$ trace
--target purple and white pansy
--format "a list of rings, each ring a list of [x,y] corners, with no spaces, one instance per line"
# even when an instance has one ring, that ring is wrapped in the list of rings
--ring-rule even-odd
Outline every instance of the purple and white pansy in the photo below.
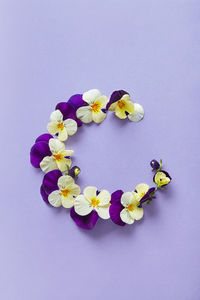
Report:
[[[70,209],[70,215],[76,225],[83,229],[90,230],[95,226],[99,218],[106,220],[109,219],[114,223],[120,226],[129,225],[141,219],[144,214],[144,206],[152,201],[155,197],[156,191],[165,187],[171,182],[171,177],[167,172],[162,170],[162,160],[159,164],[155,159],[150,163],[155,174],[153,180],[156,186],[151,188],[145,183],[138,184],[132,192],[124,192],[121,190],[117,190],[111,194],[106,190],[99,191],[97,187],[93,186],[86,186],[81,194],[80,186],[76,182],[81,169],[76,165],[71,168],[72,162],[71,157],[73,154],[73,150],[67,150],[64,142],[71,136],[77,132],[78,127],[85,123],[95,122],[100,124],[106,117],[107,111],[114,111],[116,116],[121,119],[127,118],[131,121],[136,122],[140,121],[144,115],[144,111],[141,105],[131,102],[129,93],[123,90],[119,90],[112,93],[110,100],[96,89],[92,89],[82,94],[75,94],[66,102],[61,102],[56,105],[55,109],[50,116],[50,121],[47,126],[48,133],[40,135],[36,140],[30,151],[30,162],[36,168],[40,168],[45,173],[40,190],[43,200],[51,206],[57,209],[61,207]]]

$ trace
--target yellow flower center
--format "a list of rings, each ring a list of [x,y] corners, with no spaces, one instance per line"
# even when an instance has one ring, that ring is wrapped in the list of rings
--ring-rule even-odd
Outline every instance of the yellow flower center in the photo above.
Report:
[[[62,154],[57,153],[53,155],[53,156],[56,161],[60,161],[63,157]]]
[[[65,129],[64,128],[64,126],[63,122],[61,122],[57,124],[57,128],[61,130]]]
[[[101,107],[99,103],[95,103],[91,106],[91,110],[96,113],[98,113],[99,112]]]
[[[134,205],[133,204],[129,204],[126,208],[127,210],[132,211],[134,210]]]
[[[65,197],[67,197],[69,195],[70,191],[67,189],[63,189],[65,190],[61,190],[62,195]]]
[[[125,107],[125,102],[123,100],[119,100],[117,104],[118,104],[119,108],[121,109]]]
[[[91,199],[91,203],[93,207],[97,207],[100,201],[96,198],[92,198],[94,199]]]

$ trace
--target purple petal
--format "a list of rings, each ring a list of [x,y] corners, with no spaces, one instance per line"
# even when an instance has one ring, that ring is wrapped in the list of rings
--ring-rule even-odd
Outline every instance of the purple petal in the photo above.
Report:
[[[78,126],[81,126],[82,124],[82,123],[76,116],[76,110],[72,105],[67,102],[61,102],[57,104],[55,109],[56,109],[60,110],[63,115],[63,119],[66,120],[64,119],[70,118],[76,121]]]
[[[110,205],[109,211],[111,220],[116,224],[120,226],[124,226],[126,224],[121,220],[120,215],[120,214],[123,208],[124,208],[121,203],[114,203]]]
[[[88,105],[87,103],[83,101],[82,96],[82,94],[76,94],[72,96],[71,96],[69,100],[68,101],[69,104],[76,110],[80,107],[87,105]]]
[[[110,217],[112,221],[116,224],[120,226],[124,226],[126,224],[121,220],[120,216],[120,213],[124,207],[123,206],[120,201],[122,196],[123,192],[122,190],[117,190],[111,194],[111,205],[109,209]]]
[[[41,185],[40,190],[41,195],[44,201],[48,204],[49,204],[48,198],[48,194],[45,192],[44,187],[45,186]]]
[[[35,143],[31,149],[30,154],[30,161],[33,166],[37,168],[41,167],[40,166],[40,163],[45,156],[49,156],[51,155],[51,151],[50,151],[48,143],[43,141]]]
[[[123,95],[128,94],[129,94],[129,93],[123,90],[117,90],[119,91],[114,91],[111,96],[109,102],[107,104],[106,109],[108,109],[111,105],[112,104],[115,102],[120,100],[123,96]]]
[[[99,218],[97,212],[93,210],[91,213],[85,216],[81,216],[76,213],[74,209],[74,207],[72,207],[70,211],[70,215],[72,219],[73,219],[77,226],[78,226],[83,229],[87,230],[91,230],[95,226],[98,219]]]
[[[121,197],[123,193],[123,191],[122,190],[118,190],[116,191],[111,194],[111,204],[118,203],[120,203]]]
[[[42,142],[40,141],[47,142],[47,144],[52,137],[53,139],[53,136],[47,133],[45,134],[43,134],[38,137],[35,142],[35,143],[38,142]]]
[[[60,176],[62,176],[62,172],[59,170],[55,170],[51,171],[46,174],[45,175],[43,179],[43,184],[42,182],[43,189],[48,195],[55,190],[59,189],[58,188],[58,187],[57,183]]]

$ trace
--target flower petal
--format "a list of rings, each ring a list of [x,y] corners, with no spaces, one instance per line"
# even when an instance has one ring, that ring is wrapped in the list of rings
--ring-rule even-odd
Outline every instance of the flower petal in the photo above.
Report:
[[[82,96],[84,95],[80,94],[76,94],[72,96],[71,96],[69,100],[68,99],[68,104],[69,104],[76,110],[80,107],[85,106],[83,105],[87,105],[85,101],[84,103]]]
[[[91,107],[89,106],[82,106],[84,107],[80,107],[76,112],[76,114],[77,118],[78,118],[84,123],[88,123],[92,122],[92,114]]]
[[[133,211],[129,211],[129,213],[132,219],[139,220],[143,217],[144,213],[143,208],[136,207]]]
[[[106,113],[104,113],[101,111],[97,112],[96,114],[96,112],[92,112],[92,118],[95,123],[101,123],[106,117]]]
[[[133,200],[133,193],[129,192],[126,192],[122,195],[121,200],[121,204],[125,207],[129,206],[132,202]]]
[[[89,201],[93,198],[96,198],[97,188],[93,186],[89,186],[85,188],[83,192],[84,195],[87,200]]]
[[[46,174],[45,175],[43,179],[43,181],[42,183],[44,191],[49,195],[53,191],[58,189],[58,180],[62,175],[61,171],[59,170],[53,170],[51,171]]]
[[[114,202],[114,203],[110,205],[109,212],[111,220],[116,224],[120,226],[124,226],[126,224],[121,220],[120,215],[121,212],[124,208],[120,202],[118,203]]]
[[[107,204],[107,205],[99,207],[99,206],[94,209],[97,211],[97,212],[100,218],[101,217],[103,219],[108,219],[110,218],[109,211],[110,204]]]
[[[131,216],[128,210],[124,208],[121,212],[120,215],[121,220],[125,223],[128,224],[133,224],[134,222],[134,220]]]
[[[70,169],[70,167],[72,163],[71,159],[64,158],[58,161],[56,161],[57,166],[60,171],[63,172],[67,170],[69,167]]]
[[[72,219],[73,219],[77,226],[78,226],[83,229],[87,230],[91,230],[95,226],[98,219],[99,218],[97,212],[95,211],[93,211],[89,214],[85,216],[81,216],[76,213],[74,207],[72,207],[70,211],[70,215]]]
[[[63,122],[68,134],[69,136],[70,134],[70,136],[75,134],[77,131],[77,125],[76,121],[73,121],[75,120],[68,118],[70,119],[67,119]]]
[[[44,157],[40,164],[40,168],[41,168],[43,172],[47,173],[53,170],[58,169],[58,167],[53,157],[54,156],[48,156]]]
[[[62,204],[61,199],[61,195],[59,190],[55,190],[57,191],[54,191],[48,196],[48,200],[51,205],[55,207],[60,207]]]
[[[50,134],[55,135],[58,131],[58,126],[57,128],[58,123],[55,121],[53,121],[47,124],[47,129]]]
[[[82,123],[78,118],[77,120],[76,114],[76,110],[77,108],[73,106],[71,102],[69,103],[70,99],[68,102],[61,102],[56,105],[56,109],[58,109],[62,112],[63,116],[63,120],[67,119],[68,118],[74,119],[77,123],[79,127],[80,125],[81,127]],[[83,100],[82,103],[84,103]]]
[[[142,197],[147,193],[149,189],[149,185],[148,185],[144,183],[140,183],[142,184],[138,184],[135,189],[137,193],[138,193],[140,197]]]
[[[44,187],[45,186],[41,185],[40,190],[41,195],[44,201],[48,204],[49,204],[48,197],[48,195],[44,189]]]
[[[74,180],[71,176],[67,175],[65,175],[61,176],[58,180],[58,186],[60,190],[66,189],[68,187],[73,184],[74,184]]]
[[[38,142],[42,142],[40,141],[47,142],[47,144],[52,137],[53,139],[53,136],[47,133],[45,134],[43,134],[38,137],[35,142],[35,143]]]
[[[128,115],[129,120],[133,122],[137,122],[143,119],[144,115],[144,110],[143,108],[140,104],[134,103],[134,112]]]
[[[97,198],[100,202],[98,206],[102,206],[106,205],[110,203],[111,197],[110,193],[106,190],[102,190],[98,195]]]
[[[55,111],[51,113],[50,118],[51,121],[54,122],[58,122],[59,123],[63,121],[63,115],[60,110],[56,109],[58,110],[55,110]]]
[[[118,203],[116,204],[121,203],[120,201],[121,199],[121,195],[122,197],[123,191],[122,190],[118,190],[114,192],[111,194],[111,202],[110,200],[111,204]]]
[[[126,101],[125,107],[125,111],[130,114],[134,113],[134,112],[135,104],[134,106],[133,102],[129,101]],[[127,95],[122,96],[124,97]]]
[[[75,184],[71,185],[73,186],[70,186],[71,194],[74,196],[78,196],[79,195],[81,190],[80,189],[79,185]]]
[[[51,155],[51,151],[50,151],[48,143],[43,141],[35,143],[31,149],[30,154],[30,161],[33,166],[37,168],[41,167],[40,166],[40,164],[44,157],[47,156]]]
[[[65,127],[61,130],[59,130],[58,139],[62,142],[66,141],[68,137],[68,133],[66,128]],[[75,120],[74,122],[76,123]]]
[[[53,138],[49,140],[49,147],[53,155],[54,154],[60,152],[64,150],[65,150],[65,144],[57,139],[55,138]]]
[[[90,105],[98,98],[102,95],[101,94],[99,90],[97,89],[92,89],[84,93],[83,94],[83,100],[86,102]]]
[[[70,207],[74,206],[75,199],[72,195],[68,195],[68,197],[66,197],[62,196],[61,200],[62,202],[62,206],[66,208],[72,208]]]
[[[99,97],[98,97],[97,101],[98,101],[99,104],[100,102],[101,108],[102,109],[106,108],[106,106],[108,102],[108,97],[107,97],[103,95]]]
[[[84,215],[88,215],[93,209],[89,202],[87,201],[83,195],[80,195],[76,197],[74,205],[75,211],[78,214],[84,216]]]
[[[121,119],[126,119],[127,117],[126,112],[125,114],[125,109],[121,109],[118,105],[116,105],[115,112],[116,116]]]

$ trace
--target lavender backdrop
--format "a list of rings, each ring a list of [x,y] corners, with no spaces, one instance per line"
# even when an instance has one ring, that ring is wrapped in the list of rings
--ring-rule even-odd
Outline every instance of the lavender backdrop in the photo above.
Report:
[[[1,156],[0,263],[0,298],[6,300],[52,300],[106,299],[200,300],[200,244],[199,153],[199,122],[200,104],[199,100],[200,26],[200,3],[196,0],[105,0],[101,1],[83,0],[32,0],[4,1],[0,0],[0,20],[1,48],[0,52],[1,94]],[[128,191],[141,181],[151,184],[152,176],[149,160],[163,158],[165,167],[173,178],[171,185],[150,205],[146,207],[144,219],[133,226],[121,228],[108,221],[99,223],[91,233],[76,228],[67,211],[47,207],[40,197],[39,189],[43,175],[29,165],[29,150],[35,138],[45,130],[48,119],[57,102],[64,100],[75,93],[81,93],[91,88],[99,88],[106,96],[116,89],[124,89],[130,92],[134,100],[145,106],[145,120],[137,124],[120,121],[110,114],[105,122],[100,125],[84,126],[69,142],[69,147],[75,150],[74,162],[83,169],[78,183],[83,187],[93,185],[113,191],[119,188]]]

